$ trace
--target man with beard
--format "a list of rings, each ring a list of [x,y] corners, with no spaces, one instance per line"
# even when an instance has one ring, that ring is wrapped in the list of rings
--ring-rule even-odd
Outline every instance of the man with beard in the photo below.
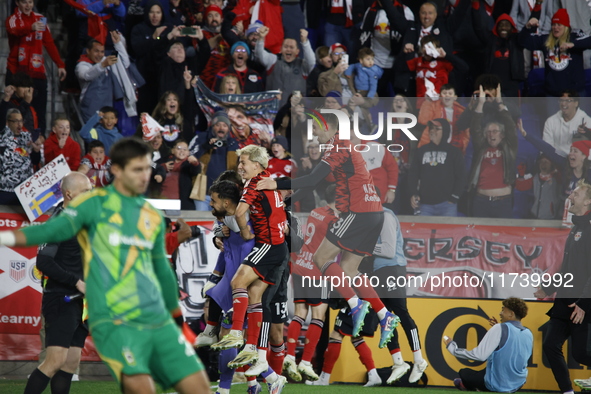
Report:
[[[306,81],[305,79],[315,66],[315,55],[310,43],[307,30],[303,29],[300,30],[300,41],[304,51],[304,59],[298,57],[300,51],[297,42],[294,38],[285,38],[282,45],[279,57],[264,50],[265,38],[271,30],[265,26],[258,29],[260,37],[255,47],[255,56],[259,62],[265,66],[268,74],[266,85],[267,90],[279,90],[283,93],[280,103],[280,107],[286,103],[290,94],[294,91],[306,92]]]
[[[237,166],[237,158],[236,151],[238,148],[238,143],[230,135],[231,124],[226,113],[221,111],[215,113],[212,119],[210,128],[204,132],[198,132],[189,145],[190,154],[196,157],[202,165],[202,174],[207,175],[207,190],[209,191],[214,181],[226,170],[236,170]],[[204,201],[195,200],[196,209],[203,211],[209,210],[211,198],[209,192]]]
[[[245,42],[239,41],[232,45],[231,51],[232,63],[231,65],[217,73],[212,90],[219,92],[222,79],[227,75],[231,74],[236,76],[240,84],[242,94],[243,93],[250,93],[259,92],[264,90],[264,83],[259,73],[248,67],[247,63],[251,53],[249,46]]]
[[[269,135],[264,130],[254,129],[251,126],[252,122],[246,113],[243,107],[239,106],[232,106],[227,111],[232,127],[231,128],[231,136],[238,141],[239,147],[242,148],[248,145],[270,146],[269,143],[271,139]]]
[[[204,16],[205,20],[204,31],[204,37],[208,40],[211,51],[210,57],[203,71],[201,72],[200,77],[206,86],[213,86],[216,73],[220,70],[224,69],[230,65],[231,59],[229,55],[229,46],[225,39],[221,36],[222,10],[218,5],[210,5],[206,8]]]

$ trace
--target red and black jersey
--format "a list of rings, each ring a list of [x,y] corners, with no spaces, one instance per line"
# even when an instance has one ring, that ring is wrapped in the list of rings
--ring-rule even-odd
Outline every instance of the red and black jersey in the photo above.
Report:
[[[320,272],[314,263],[312,257],[325,237],[330,225],[338,219],[333,210],[328,206],[313,209],[308,217],[306,225],[304,229],[304,243],[298,256],[294,263],[292,263],[292,268],[291,272],[303,276],[319,276]]]
[[[277,191],[265,190],[256,190],[256,185],[261,178],[270,176],[269,171],[264,171],[252,178],[245,184],[242,197],[240,201],[250,205],[250,218],[253,224],[256,243],[275,245],[282,244],[285,240],[284,229],[287,219],[281,195]]]
[[[376,192],[373,180],[368,170],[361,153],[357,152],[348,140],[340,140],[337,134],[326,144],[332,146],[332,149],[325,151],[322,161],[329,165],[336,180],[336,207],[339,212],[354,212],[358,213],[371,212],[379,212],[383,211],[380,199]]]

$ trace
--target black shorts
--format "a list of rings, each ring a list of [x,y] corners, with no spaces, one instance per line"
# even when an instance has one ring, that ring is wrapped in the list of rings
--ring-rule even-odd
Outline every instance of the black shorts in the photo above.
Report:
[[[334,330],[345,336],[352,336],[353,326],[353,322],[352,318],[350,314],[350,308],[347,307],[340,310],[335,321]],[[376,312],[372,309],[370,309],[365,318],[363,327],[361,331],[359,336],[369,337],[373,337],[379,323],[379,320]]]
[[[262,281],[270,285],[274,285],[280,281],[283,271],[278,272],[277,268],[283,265],[286,266],[289,259],[289,252],[285,242],[279,245],[273,245],[258,243],[255,244],[252,250],[247,256],[242,263],[251,267]]]
[[[74,347],[84,348],[84,344],[88,333],[88,327],[86,323],[82,321],[83,305],[83,298],[78,298],[68,302],[64,301],[64,294],[60,293],[44,293],[42,299],[42,311],[45,321],[45,331],[46,333],[45,346],[57,346],[65,348]]]
[[[329,298],[329,291],[327,286],[323,286],[327,283],[322,280],[324,278],[314,278],[314,280],[306,280],[305,287],[303,281],[302,276],[292,273],[292,277],[294,293],[294,303],[304,303],[311,306],[317,306],[323,303],[327,303]],[[316,285],[323,285],[321,286],[314,286]]]
[[[263,321],[269,321],[276,324],[288,322],[287,299],[288,301],[287,292],[287,284],[289,277],[289,270],[286,264],[277,268],[277,273],[281,272],[281,276],[276,285],[269,286],[263,295],[262,301],[263,311]]]
[[[326,238],[332,243],[345,250],[360,256],[371,256],[382,229],[384,218],[384,214],[382,210],[380,212],[359,213],[351,212],[343,213],[337,221],[332,224],[327,233]]]
[[[406,278],[406,266],[385,266],[368,275],[378,277],[380,280],[375,282],[381,284],[375,288],[377,293],[382,300],[391,298],[396,299],[406,299],[406,286],[397,286],[397,284],[404,284],[408,282],[395,279],[401,277]]]

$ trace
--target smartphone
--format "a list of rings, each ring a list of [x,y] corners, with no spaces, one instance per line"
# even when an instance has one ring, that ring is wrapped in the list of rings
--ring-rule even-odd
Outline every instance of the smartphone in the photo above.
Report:
[[[196,28],[190,27],[183,27],[181,30],[181,34],[184,35],[195,35],[197,32]]]
[[[39,22],[43,23],[44,27],[43,31],[44,29],[45,31],[47,24],[47,18],[45,17],[41,17],[39,20]]]
[[[111,56],[119,57],[118,56],[118,52],[117,50],[113,50],[111,54]]]
[[[343,54],[341,58],[341,62],[348,65],[349,63],[349,55],[345,53],[346,54]]]

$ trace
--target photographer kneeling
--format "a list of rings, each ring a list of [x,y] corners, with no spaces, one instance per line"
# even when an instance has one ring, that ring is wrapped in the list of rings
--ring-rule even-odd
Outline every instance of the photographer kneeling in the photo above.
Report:
[[[207,184],[206,189],[208,191],[214,180],[223,172],[227,170],[236,170],[238,159],[235,152],[238,148],[238,143],[230,135],[231,124],[226,112],[219,111],[214,114],[209,127],[205,132],[197,132],[197,134],[191,141],[189,145],[190,154],[199,159],[202,167],[201,173],[207,177]],[[210,211],[210,196],[206,195],[204,200],[195,200],[196,210],[203,211]]]

